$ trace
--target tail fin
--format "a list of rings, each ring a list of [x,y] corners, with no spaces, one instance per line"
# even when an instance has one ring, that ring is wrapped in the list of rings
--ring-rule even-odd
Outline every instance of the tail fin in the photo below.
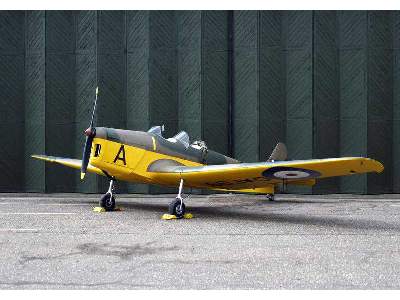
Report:
[[[275,147],[270,156],[268,160],[269,161],[283,161],[287,159],[287,149],[284,143],[279,142]]]

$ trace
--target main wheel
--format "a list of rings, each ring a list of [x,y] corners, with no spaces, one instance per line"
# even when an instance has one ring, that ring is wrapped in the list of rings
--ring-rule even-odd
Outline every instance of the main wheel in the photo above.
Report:
[[[267,194],[266,196],[268,201],[274,201],[274,194]]]
[[[99,203],[101,207],[102,207],[107,211],[113,211],[115,208],[115,200],[114,196],[112,196],[108,193],[106,193],[106,194],[102,196]]]
[[[182,218],[184,216],[185,212],[185,205],[183,202],[181,206],[181,200],[177,198],[169,204],[169,214],[174,215],[178,218]]]

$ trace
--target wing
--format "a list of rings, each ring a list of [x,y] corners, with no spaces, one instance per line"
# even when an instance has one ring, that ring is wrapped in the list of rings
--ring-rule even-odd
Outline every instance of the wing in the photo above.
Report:
[[[312,185],[315,179],[339,176],[343,176],[371,172],[383,172],[383,165],[379,162],[372,159],[360,157],[348,157],[344,158],[336,158],[273,162],[251,163],[216,165],[200,166],[196,167],[176,166],[166,166],[162,169],[158,168],[152,177],[160,182],[171,183],[181,178],[185,180],[185,185],[200,188],[235,190],[252,189],[260,188],[274,184],[282,183],[284,181],[289,184],[308,184]]]
[[[40,155],[32,155],[32,157],[41,160],[49,162],[54,163],[60,164],[65,166],[77,169],[81,169],[82,161],[78,159],[65,158],[52,156]],[[105,176],[104,172],[100,169],[89,164],[87,170],[90,172]]]

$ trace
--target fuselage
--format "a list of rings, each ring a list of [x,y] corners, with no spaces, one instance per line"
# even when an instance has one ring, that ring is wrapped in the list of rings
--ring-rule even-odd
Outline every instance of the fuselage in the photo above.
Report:
[[[178,140],[170,139],[166,139],[161,136],[150,132],[134,131],[101,127],[96,127],[96,132],[91,149],[90,164],[104,171],[106,175],[111,176],[119,180],[142,183],[151,183],[169,185],[176,185],[179,176],[173,176],[169,179],[165,178],[161,183],[156,171],[165,165],[188,166],[217,165],[232,163],[239,163],[239,161],[209,149],[195,145],[185,145]]]

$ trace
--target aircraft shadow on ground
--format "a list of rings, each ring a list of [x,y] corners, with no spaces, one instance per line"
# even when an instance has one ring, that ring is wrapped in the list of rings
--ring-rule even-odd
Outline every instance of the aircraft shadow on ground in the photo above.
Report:
[[[239,210],[244,209],[240,206],[234,206],[230,205],[217,207],[213,206],[205,207],[187,206],[186,211],[192,213],[196,217],[203,219],[212,219],[219,220],[224,219],[263,222],[272,222],[284,224],[318,226],[334,228],[362,230],[392,231],[400,232],[400,225],[376,220],[370,220],[360,219],[353,216],[316,216],[306,212],[301,215],[292,211],[286,211],[287,206],[277,213],[276,208],[280,201],[272,203],[275,210],[274,212],[268,212],[266,208],[260,213],[255,206],[254,211],[232,211],[233,208]],[[139,210],[152,212],[156,212],[162,214],[167,212],[167,208],[166,204],[122,202],[121,206],[128,210]],[[290,203],[290,201],[285,201],[285,204]],[[309,201],[317,205],[319,203]],[[246,205],[247,208],[252,205]],[[299,204],[299,201],[294,202]]]

